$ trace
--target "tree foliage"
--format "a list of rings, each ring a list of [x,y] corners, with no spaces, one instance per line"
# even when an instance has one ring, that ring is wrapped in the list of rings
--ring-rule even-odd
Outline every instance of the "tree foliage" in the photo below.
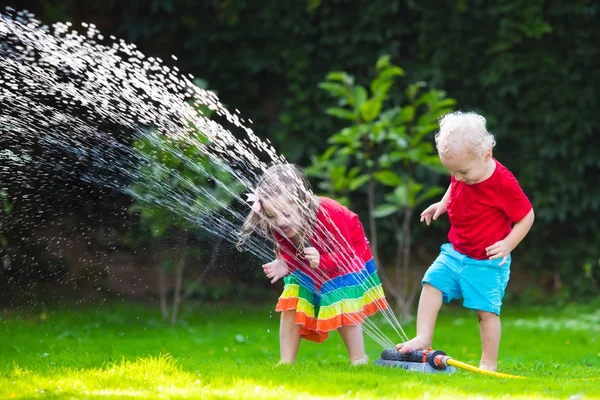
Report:
[[[438,128],[438,118],[450,111],[455,102],[438,89],[422,90],[427,85],[423,82],[409,84],[405,92],[406,98],[402,104],[392,104],[389,94],[398,76],[404,75],[404,70],[390,62],[390,57],[386,55],[379,58],[376,64],[376,75],[367,88],[357,83],[354,77],[345,72],[331,72],[319,86],[337,100],[337,106],[326,109],[326,114],[347,121],[350,125],[329,137],[330,147],[320,156],[314,158],[309,173],[320,178],[319,187],[328,194],[347,204],[360,193],[366,196],[368,208],[369,235],[374,257],[388,295],[394,298],[398,310],[405,316],[409,315],[420,284],[420,272],[411,266],[412,218],[416,206],[444,191],[441,187],[417,181],[417,169],[427,168],[439,172],[443,170],[434,149],[432,135]],[[382,260],[379,252],[381,245],[379,237],[386,233],[394,239],[396,251],[391,260]],[[377,222],[378,217],[392,219],[394,229],[390,232],[381,229]],[[395,267],[395,279],[388,278],[383,266],[389,264]]]
[[[253,120],[257,135],[270,139],[289,160],[304,164],[328,147],[329,134],[340,130],[346,121],[321,112],[331,106],[328,95],[317,86],[330,70],[351,71],[359,82],[369,78],[373,61],[382,54],[390,54],[394,62],[406,68],[408,82],[423,81],[448,93],[457,100],[457,108],[477,111],[488,118],[488,125],[499,141],[494,154],[515,173],[534,205],[537,219],[531,232],[516,252],[514,268],[524,265],[528,270],[553,273],[556,289],[563,281],[583,295],[595,291],[585,271],[590,270],[598,280],[598,269],[586,269],[585,265],[597,265],[600,228],[596,215],[600,207],[600,163],[597,150],[600,146],[598,103],[600,26],[597,22],[600,5],[597,0],[513,0],[493,3],[482,0],[386,0],[354,1],[200,0],[106,1],[102,2],[21,0],[12,6],[31,9],[44,21],[68,20],[94,22],[102,30],[136,43],[142,51],[168,59],[170,54],[178,56],[180,69],[208,79],[227,104]],[[391,88],[390,97],[398,101],[404,94]],[[439,243],[445,233],[442,228],[430,241]]]
[[[202,147],[211,145],[204,134],[196,129],[191,130],[195,133],[187,138],[173,138],[151,129],[132,144],[139,158],[139,166],[135,180],[128,190],[135,200],[129,208],[130,212],[139,214],[141,223],[148,228],[154,238],[159,239],[170,236],[179,237],[174,246],[180,251],[178,259],[170,257],[165,260],[157,260],[161,309],[165,319],[170,318],[172,324],[176,323],[180,304],[196,290],[208,273],[215,265],[221,242],[213,236],[209,261],[204,261],[197,278],[184,289],[185,268],[189,267],[188,258],[194,251],[194,246],[190,246],[192,236],[203,236],[203,224],[222,209],[228,207],[243,187],[218,160],[214,160],[202,151]],[[167,286],[166,271],[174,271],[175,281],[173,288],[172,306],[169,313],[167,295],[171,288]],[[213,113],[203,106],[203,115],[209,116]],[[197,80],[196,84],[205,85],[203,81]]]

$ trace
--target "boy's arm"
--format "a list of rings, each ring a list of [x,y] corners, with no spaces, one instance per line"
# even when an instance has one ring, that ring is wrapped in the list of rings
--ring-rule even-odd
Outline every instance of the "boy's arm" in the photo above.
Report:
[[[534,221],[534,212],[532,207],[529,213],[513,226],[512,231],[502,240],[486,248],[486,253],[489,257],[490,260],[502,258],[502,262],[498,265],[504,264],[511,252],[512,252],[528,233]]]
[[[535,218],[533,207],[526,216],[514,225],[512,230],[507,236],[504,240],[510,250],[508,251],[510,252],[515,249],[518,245],[524,238],[527,234],[532,226]]]
[[[446,212],[451,193],[452,187],[452,181],[443,197],[439,202],[432,204],[423,211],[420,216],[420,222],[425,221],[428,226],[430,225],[432,219],[437,220],[439,216]]]
[[[502,184],[498,189],[498,203],[510,221],[514,224],[509,234],[502,240],[485,249],[486,253],[490,260],[502,258],[500,265],[504,264],[512,251],[516,248],[528,233],[535,219],[534,212],[532,205],[516,179],[510,172],[504,173]]]
[[[451,182],[441,201],[439,202],[447,205],[449,200],[452,186]]]

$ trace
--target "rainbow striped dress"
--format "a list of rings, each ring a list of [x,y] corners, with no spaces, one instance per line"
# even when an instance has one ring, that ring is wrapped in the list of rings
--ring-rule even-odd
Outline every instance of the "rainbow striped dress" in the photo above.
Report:
[[[317,218],[309,244],[321,253],[319,268],[313,269],[292,240],[277,234],[275,235],[281,256],[286,261],[291,272],[284,279],[285,286],[276,306],[276,311],[296,310],[295,323],[301,325],[300,335],[305,339],[316,342],[323,342],[328,336],[328,332],[343,326],[362,324],[365,318],[388,307],[372,256],[370,248],[358,216],[334,200],[320,196]]]

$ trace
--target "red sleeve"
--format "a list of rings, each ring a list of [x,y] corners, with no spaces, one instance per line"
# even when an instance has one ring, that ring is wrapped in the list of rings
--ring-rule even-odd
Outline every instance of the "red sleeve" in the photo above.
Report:
[[[531,203],[520,186],[516,178],[509,172],[505,177],[505,185],[503,185],[502,200],[503,198],[502,207],[504,212],[513,223],[516,223],[520,221],[531,211],[532,207]]]
[[[286,261],[289,271],[289,273],[291,273],[298,269],[298,268],[292,257],[287,253],[281,252],[280,254],[281,260],[282,258],[285,262]]]
[[[334,247],[331,252],[325,252],[320,254],[320,268],[327,271],[332,271],[339,268],[355,270],[360,270],[366,261],[371,260],[371,252],[362,225],[359,220],[357,215],[348,210],[338,220],[336,224],[339,234],[332,235],[336,238],[339,245]]]
[[[290,243],[283,238],[276,234],[275,237],[277,241],[278,249],[279,256],[286,262],[289,269],[289,273],[293,272],[300,268],[300,261],[296,255],[295,247],[294,249]]]

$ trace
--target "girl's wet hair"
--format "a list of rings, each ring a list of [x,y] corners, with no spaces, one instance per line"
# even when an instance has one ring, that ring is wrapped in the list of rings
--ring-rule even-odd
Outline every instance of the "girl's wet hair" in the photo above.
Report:
[[[457,111],[445,115],[439,120],[440,128],[439,132],[435,136],[435,140],[438,153],[441,158],[451,158],[457,155],[468,155],[478,157],[483,156],[486,150],[494,147],[496,143],[494,136],[486,129],[486,119],[482,116],[473,112],[465,112]]]
[[[265,199],[281,196],[287,196],[297,205],[302,215],[302,225],[296,228],[299,235],[299,250],[302,249],[310,236],[312,227],[314,224],[319,203],[311,188],[304,172],[301,168],[293,164],[277,164],[270,167],[263,173],[256,186],[255,193],[263,209]],[[266,237],[273,237],[273,229],[271,225],[262,214],[262,211],[256,212],[251,210],[238,234],[237,249],[241,251],[243,245],[253,232],[257,231]]]

